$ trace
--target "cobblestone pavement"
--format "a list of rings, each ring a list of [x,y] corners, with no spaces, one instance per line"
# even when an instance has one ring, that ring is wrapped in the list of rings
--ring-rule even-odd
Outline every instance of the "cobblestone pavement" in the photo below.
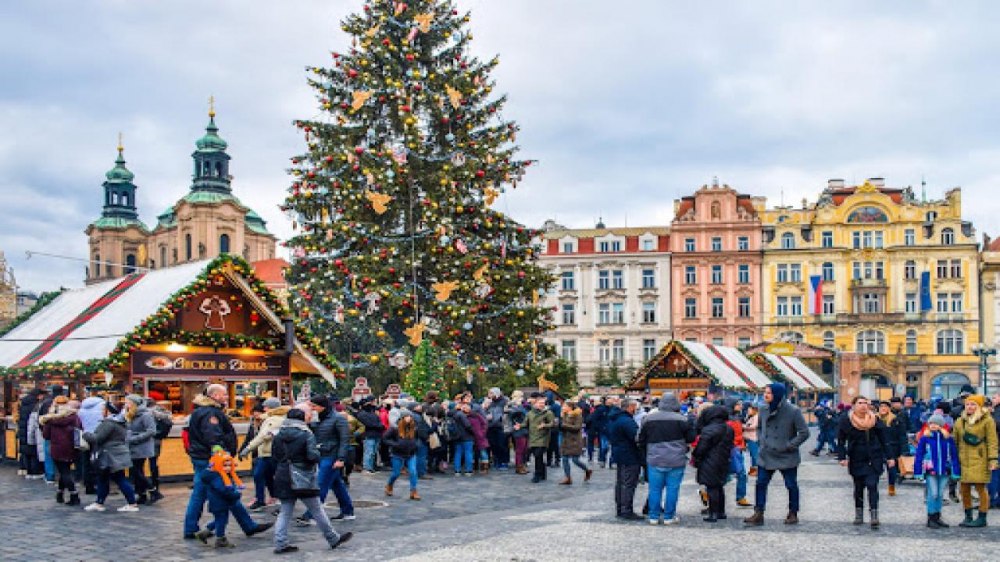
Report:
[[[926,530],[921,486],[911,481],[901,485],[897,497],[888,498],[882,481],[881,531],[850,525],[853,514],[850,480],[845,470],[827,457],[818,459],[808,456],[800,471],[802,495],[801,524],[790,528],[782,524],[786,495],[779,478],[772,482],[767,523],[763,528],[744,529],[740,520],[752,510],[735,507],[732,484],[727,489],[730,519],[713,525],[701,521],[693,469],[687,470],[679,509],[681,525],[670,527],[618,522],[613,516],[613,471],[597,468],[593,481],[583,485],[581,476],[573,486],[556,486],[561,471],[550,471],[549,481],[533,486],[528,477],[501,472],[472,478],[443,476],[421,484],[422,502],[409,501],[403,493],[388,499],[382,495],[385,474],[352,476],[352,497],[385,506],[358,508],[356,521],[337,523],[338,530],[355,532],[354,540],[331,553],[316,528],[291,528],[292,542],[303,549],[283,560],[407,560],[464,561],[597,560],[612,556],[629,558],[739,560],[763,556],[771,560],[816,560],[822,558],[873,557],[883,560],[926,560],[943,556],[953,560],[1000,560],[1000,510],[991,512],[993,527],[979,530],[954,528],[941,531]],[[214,559],[244,562],[272,558],[272,532],[251,539],[243,536],[233,522],[230,537],[238,547],[224,552],[179,538],[189,488],[183,484],[165,485],[166,500],[132,515],[112,511],[124,503],[120,495],[110,497],[106,513],[89,513],[55,504],[52,486],[18,478],[11,462],[0,466],[0,493],[5,509],[0,512],[0,560],[168,560]],[[954,525],[961,519],[961,506],[947,505],[943,518]],[[639,486],[637,503],[645,499],[645,486]],[[257,519],[274,520],[267,514],[254,514]],[[404,493],[407,484],[401,480],[396,487]]]

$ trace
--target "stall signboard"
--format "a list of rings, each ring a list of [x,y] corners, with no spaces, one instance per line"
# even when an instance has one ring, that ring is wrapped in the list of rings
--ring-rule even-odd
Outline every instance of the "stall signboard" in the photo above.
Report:
[[[394,383],[387,385],[386,392],[386,396],[391,399],[395,400],[399,399],[400,395],[402,394],[402,390],[399,384]]]
[[[371,395],[371,390],[365,377],[357,377],[355,380],[355,385],[352,391],[352,400],[356,402]]]
[[[245,377],[287,377],[290,373],[290,365],[288,356],[238,353],[193,353],[146,351],[131,352],[132,376],[203,375],[207,377],[217,376],[226,377],[236,376]]]
[[[698,378],[684,377],[682,378],[650,378],[647,380],[649,389],[664,390],[697,389],[708,389],[711,383],[710,379],[706,378]]]

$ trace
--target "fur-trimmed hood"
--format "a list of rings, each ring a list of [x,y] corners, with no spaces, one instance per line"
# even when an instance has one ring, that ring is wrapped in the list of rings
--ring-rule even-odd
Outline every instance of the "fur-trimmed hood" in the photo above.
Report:
[[[266,413],[266,417],[285,417],[292,407],[289,406],[282,406],[272,409]]]
[[[71,408],[67,405],[53,406],[53,411],[40,417],[38,422],[43,425],[49,421],[54,419],[67,417],[78,412],[76,409]]]
[[[221,407],[218,402],[211,398],[202,394],[198,394],[192,401],[192,404],[197,407],[203,407],[208,406]]]

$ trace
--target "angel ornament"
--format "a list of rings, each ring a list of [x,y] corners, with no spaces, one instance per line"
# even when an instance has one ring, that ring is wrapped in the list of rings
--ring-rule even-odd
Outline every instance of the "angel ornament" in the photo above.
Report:
[[[212,295],[204,299],[199,307],[199,311],[206,315],[205,329],[216,331],[225,331],[225,317],[231,313],[231,309],[229,305],[225,300],[218,296]]]
[[[373,315],[378,311],[381,298],[377,292],[371,292],[366,294],[364,299],[367,307],[366,310],[367,315]]]

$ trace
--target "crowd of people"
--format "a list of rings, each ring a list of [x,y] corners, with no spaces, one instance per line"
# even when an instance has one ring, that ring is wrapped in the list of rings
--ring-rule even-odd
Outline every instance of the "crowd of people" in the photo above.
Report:
[[[618,519],[670,525],[680,522],[677,505],[687,466],[693,466],[706,523],[727,519],[726,487],[735,482],[735,506],[754,509],[742,522],[749,526],[764,525],[770,480],[779,471],[788,494],[787,525],[798,524],[800,449],[810,434],[803,411],[787,399],[785,385],[767,385],[759,403],[730,398],[714,401],[667,392],[654,401],[609,396],[594,400],[584,393],[565,399],[551,392],[509,395],[494,387],[480,400],[468,392],[446,399],[431,391],[419,400],[406,395],[394,400],[369,398],[348,404],[331,395],[317,395],[290,405],[272,397],[259,401],[245,435],[238,435],[225,410],[230,400],[226,386],[211,384],[196,398],[182,437],[193,468],[193,485],[184,518],[183,537],[224,548],[234,546],[226,534],[230,515],[247,537],[274,528],[274,553],[296,552],[289,539],[289,526],[317,526],[332,549],[352,539],[352,533],[338,533],[333,524],[356,518],[348,483],[356,469],[367,475],[386,472],[384,495],[394,498],[398,480],[405,477],[409,501],[421,501],[420,482],[444,474],[465,477],[497,471],[530,476],[533,484],[547,480],[548,470],[562,468],[561,486],[574,485],[574,466],[588,484],[596,466],[615,470],[614,500]],[[866,494],[871,528],[879,528],[879,489],[882,472],[887,472],[890,497],[904,476],[925,481],[928,528],[949,527],[941,518],[942,504],[961,501],[965,510],[964,527],[985,527],[989,508],[1000,503],[1000,471],[997,466],[1000,393],[991,402],[967,387],[957,399],[928,405],[908,399],[876,403],[859,395],[848,405],[819,404],[813,412],[818,430],[814,457],[826,448],[849,472],[854,485],[855,524],[864,524]],[[113,481],[126,502],[117,511],[134,512],[161,499],[157,464],[162,440],[169,435],[173,418],[163,405],[134,394],[113,405],[97,395],[77,402],[56,386],[32,391],[21,400],[18,427],[21,456],[20,474],[29,479],[44,479],[55,486],[57,503],[81,506],[81,494],[96,496],[83,510],[104,512]],[[244,505],[244,485],[236,471],[237,461],[252,459],[253,494]],[[641,515],[635,512],[635,495],[640,480],[649,483]],[[332,490],[339,510],[329,517],[322,506]],[[273,523],[255,520],[251,514],[266,511],[277,517]],[[747,497],[749,477],[756,477],[754,498]],[[306,510],[295,518],[295,505],[301,502]],[[206,505],[212,520],[202,527]]]

